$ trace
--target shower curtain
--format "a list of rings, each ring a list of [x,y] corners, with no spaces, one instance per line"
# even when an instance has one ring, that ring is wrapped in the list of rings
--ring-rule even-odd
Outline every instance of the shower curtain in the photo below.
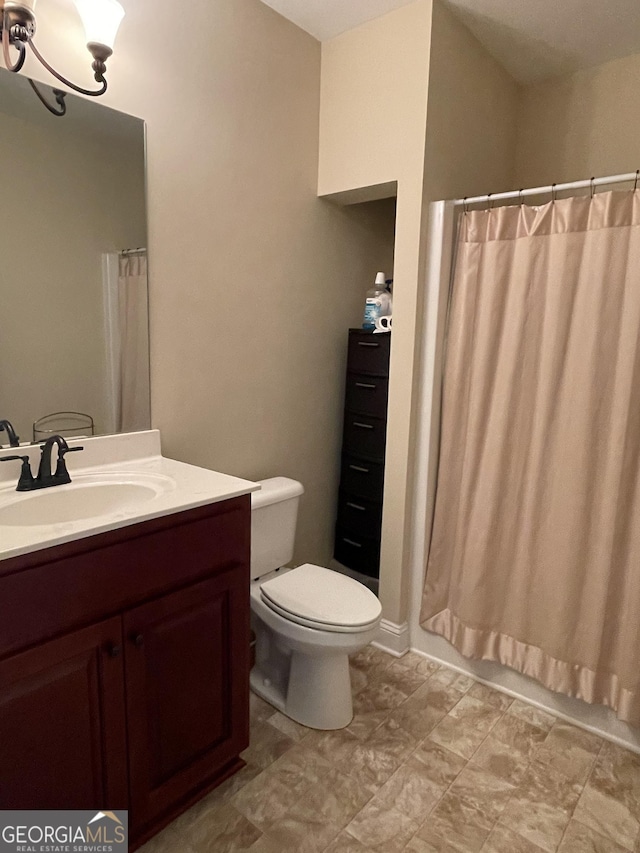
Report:
[[[466,657],[497,661],[535,678],[553,690],[612,707],[621,719],[640,726],[640,191],[607,193],[554,201],[541,207],[518,206],[463,213],[460,224],[445,357],[441,446],[434,521],[421,613],[422,627],[445,637]]]
[[[116,429],[123,432],[148,429],[150,425],[149,339],[148,326],[148,302],[147,259],[145,254],[120,255],[119,262],[118,295],[118,314],[120,338],[120,363],[118,397],[116,401]]]

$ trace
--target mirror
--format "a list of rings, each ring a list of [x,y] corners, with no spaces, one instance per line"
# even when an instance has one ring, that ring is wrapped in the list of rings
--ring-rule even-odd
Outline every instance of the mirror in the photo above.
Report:
[[[10,419],[23,442],[44,438],[51,431],[69,435],[100,434],[145,429],[150,427],[145,182],[144,122],[87,99],[67,95],[67,115],[55,118],[38,100],[25,77],[0,69],[0,178],[2,209],[0,236],[0,419]],[[64,411],[88,417],[47,417]],[[8,444],[5,432],[1,432],[0,445]],[[49,86],[41,89],[53,101]]]

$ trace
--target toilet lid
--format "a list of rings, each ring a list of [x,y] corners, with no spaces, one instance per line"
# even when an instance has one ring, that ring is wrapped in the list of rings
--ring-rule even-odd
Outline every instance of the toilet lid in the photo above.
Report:
[[[266,604],[279,613],[303,624],[326,630],[351,630],[364,629],[376,623],[381,614],[381,605],[377,597],[362,584],[349,577],[313,564],[306,564],[265,582],[261,587],[261,595]]]

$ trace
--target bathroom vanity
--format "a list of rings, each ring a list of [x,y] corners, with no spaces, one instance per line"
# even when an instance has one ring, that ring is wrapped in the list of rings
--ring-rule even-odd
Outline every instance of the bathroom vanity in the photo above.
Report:
[[[163,459],[159,454],[81,470],[81,454],[74,454],[71,485],[50,490],[50,502],[76,490],[88,504],[91,483],[135,480],[134,469],[144,478],[164,479],[166,488],[146,501],[107,516],[45,524],[3,524],[3,510],[11,499],[5,482],[0,483],[0,809],[128,809],[131,850],[142,843],[175,816],[242,766],[239,754],[248,744],[250,496],[255,484]],[[90,457],[100,455],[93,442],[140,443],[146,434],[83,441]]]

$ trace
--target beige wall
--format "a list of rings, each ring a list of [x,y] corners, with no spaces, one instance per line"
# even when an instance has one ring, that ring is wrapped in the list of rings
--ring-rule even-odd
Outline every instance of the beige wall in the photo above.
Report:
[[[363,188],[397,186],[397,204],[394,277],[394,331],[392,339],[380,588],[384,616],[394,622],[404,622],[407,611],[408,548],[405,533],[408,526],[412,390],[413,382],[417,298],[422,275],[420,260],[423,220],[423,179],[431,8],[431,0],[420,0],[323,43],[318,193],[345,201],[358,197]]]
[[[526,88],[523,93],[519,123],[518,146],[515,178],[517,186],[536,186],[634,171],[640,167],[640,54],[615,61],[565,77],[554,79]]]
[[[321,196],[414,178],[416,168],[420,169],[423,157],[431,7],[431,0],[418,0],[407,6],[364,24],[324,43],[322,47],[322,75],[318,191]]]
[[[426,150],[425,193],[429,200],[449,199],[511,189],[513,184],[520,88],[498,62],[493,59],[470,32],[439,0],[435,0],[433,10]]]
[[[34,120],[0,113],[0,178],[4,212],[0,241],[3,259],[0,271],[0,297],[3,307],[0,329],[0,417],[9,418],[23,440],[32,440],[32,422],[47,414],[62,410],[86,412],[94,418],[98,433],[105,430],[107,415],[106,366],[103,329],[102,253],[138,246],[146,242],[143,129],[140,125],[138,140],[128,138],[103,140],[68,122],[50,116],[27,90],[37,109]]]
[[[109,68],[108,103],[147,120],[152,374],[152,421],[162,432],[164,452],[179,459],[250,478],[279,474],[297,477],[307,486],[301,512],[298,558],[321,562],[330,559],[341,437],[346,330],[361,322],[362,298],[379,265],[380,233],[388,230],[388,213],[371,208],[343,209],[317,198],[320,44],[257,0],[195,0],[190,4],[188,38],[176,23],[175,6],[166,0],[140,0],[129,5]],[[39,12],[39,44],[70,74],[90,66],[79,27],[64,28],[66,5],[52,2]],[[58,24],[59,46],[46,23],[47,16]]]

